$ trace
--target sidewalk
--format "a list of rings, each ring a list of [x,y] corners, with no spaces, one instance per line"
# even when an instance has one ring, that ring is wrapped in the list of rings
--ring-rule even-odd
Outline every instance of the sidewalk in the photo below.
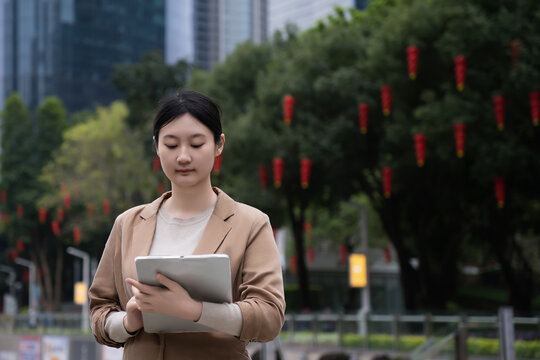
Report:
[[[284,360],[319,360],[322,355],[333,353],[344,353],[349,355],[349,359],[354,360],[372,360],[378,358],[385,359],[384,355],[396,355],[391,352],[379,351],[367,351],[355,349],[340,349],[339,347],[309,346],[304,345],[282,344],[283,351],[285,358]],[[260,344],[254,343],[248,345],[248,350],[251,355],[260,348]]]

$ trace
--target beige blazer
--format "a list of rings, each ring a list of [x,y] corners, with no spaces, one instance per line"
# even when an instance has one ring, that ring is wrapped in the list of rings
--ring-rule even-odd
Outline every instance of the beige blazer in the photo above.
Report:
[[[283,327],[285,306],[282,273],[279,255],[268,217],[255,208],[236,202],[218,188],[213,189],[218,195],[216,205],[194,254],[216,253],[229,255],[231,263],[231,280],[233,292],[233,300],[240,308],[242,315],[242,329],[239,337],[217,332],[204,333],[152,334],[142,331],[124,344],[113,342],[105,332],[105,320],[110,311],[124,310],[130,296],[125,283],[126,277],[137,278],[133,259],[140,255],[148,255],[156,226],[157,211],[163,202],[171,193],[166,193],[151,203],[135,207],[118,216],[112,229],[89,292],[91,325],[95,338],[99,343],[115,347],[124,346],[124,359],[250,359],[245,348],[249,341],[265,342],[274,339]]]

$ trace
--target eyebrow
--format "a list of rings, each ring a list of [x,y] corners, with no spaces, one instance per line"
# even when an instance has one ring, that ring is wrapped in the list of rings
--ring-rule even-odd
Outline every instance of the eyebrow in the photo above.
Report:
[[[190,136],[189,135],[189,139],[199,138],[200,137],[204,138],[206,137],[205,135],[200,133],[197,133]],[[169,134],[163,136],[164,139],[169,138],[175,139],[179,139],[180,138],[175,135]]]

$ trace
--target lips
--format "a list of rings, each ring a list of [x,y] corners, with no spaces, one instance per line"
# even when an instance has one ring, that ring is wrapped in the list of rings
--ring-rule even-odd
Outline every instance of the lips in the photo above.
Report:
[[[194,170],[194,169],[179,169],[175,171],[181,173],[183,174],[188,173],[195,171]]]

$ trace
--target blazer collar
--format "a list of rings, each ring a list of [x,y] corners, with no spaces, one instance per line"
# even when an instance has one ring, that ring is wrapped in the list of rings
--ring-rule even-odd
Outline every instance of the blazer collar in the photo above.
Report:
[[[232,227],[227,221],[234,214],[236,207],[236,202],[225,193],[218,188],[212,188],[217,195],[217,200],[215,208],[211,216],[199,242],[195,249],[193,254],[204,254],[215,253],[218,248]],[[164,200],[171,196],[171,191],[165,193],[148,205],[141,211],[140,216],[143,220],[140,227],[134,231],[133,240],[136,249],[140,249],[139,255],[148,255],[152,243],[147,239],[153,239],[157,218],[157,213]]]

